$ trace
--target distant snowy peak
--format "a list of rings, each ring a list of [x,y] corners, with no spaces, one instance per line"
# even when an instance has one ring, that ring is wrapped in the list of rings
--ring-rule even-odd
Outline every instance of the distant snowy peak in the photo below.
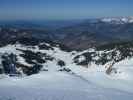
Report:
[[[129,23],[133,23],[133,17],[105,17],[107,18],[102,18],[101,21],[114,24],[122,24]]]

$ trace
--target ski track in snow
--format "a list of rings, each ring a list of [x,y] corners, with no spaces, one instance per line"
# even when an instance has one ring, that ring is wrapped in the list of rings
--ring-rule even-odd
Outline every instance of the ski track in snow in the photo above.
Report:
[[[8,99],[15,100],[120,100],[132,100],[133,96],[133,94],[132,93],[124,92],[118,90],[112,89],[108,89],[96,86],[81,79],[72,75],[62,72],[51,72],[53,73],[46,72],[42,72],[42,73],[35,75],[23,78],[24,79],[16,78],[8,78],[0,81],[0,89],[3,91],[0,91],[0,100],[10,100]]]
[[[102,71],[106,70],[103,68],[103,69],[94,65],[92,65],[87,69],[80,66],[78,66],[72,63],[72,57],[71,53],[64,52],[57,48],[54,48],[54,51],[42,50],[42,51],[37,48],[33,51],[40,51],[48,54],[51,55],[56,58],[53,62],[48,61],[45,65],[44,63],[44,68],[47,64],[48,66],[48,72],[43,71],[38,74],[20,78],[21,77],[12,77],[2,76],[5,77],[0,79],[0,100],[132,100],[133,96],[133,87],[132,89],[133,80],[132,75],[133,77],[133,68],[123,67],[121,69],[122,72],[126,72],[123,75],[123,73],[119,75],[114,76],[114,75],[109,77],[102,72]],[[21,52],[16,50],[16,48],[19,48],[26,49],[26,48],[19,45],[13,46],[9,45],[9,46],[2,48],[0,48],[0,52],[2,53],[7,52],[13,52],[17,54],[17,55],[21,54]],[[65,72],[58,72],[59,66],[56,65],[56,61],[60,59],[67,62],[65,67],[70,69],[73,71],[69,73]],[[131,66],[133,65],[132,61],[133,59],[129,60],[125,60],[119,63],[115,64],[114,68],[115,67],[118,68],[122,66]],[[25,63],[23,58],[19,58],[21,62]]]

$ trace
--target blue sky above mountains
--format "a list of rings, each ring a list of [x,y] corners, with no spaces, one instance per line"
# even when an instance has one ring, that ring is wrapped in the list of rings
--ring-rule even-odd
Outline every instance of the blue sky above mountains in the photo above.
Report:
[[[132,16],[133,14],[133,0],[0,0],[0,19],[3,20],[29,19],[31,20],[40,19],[78,19],[82,19],[92,17],[96,17],[115,16]]]

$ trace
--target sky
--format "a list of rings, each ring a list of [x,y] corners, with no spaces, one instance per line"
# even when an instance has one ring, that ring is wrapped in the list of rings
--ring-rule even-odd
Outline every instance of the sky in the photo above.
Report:
[[[47,20],[64,19],[83,19],[95,17],[107,17],[126,16],[133,16],[133,0],[0,0],[0,20],[20,20],[18,19],[25,20]]]

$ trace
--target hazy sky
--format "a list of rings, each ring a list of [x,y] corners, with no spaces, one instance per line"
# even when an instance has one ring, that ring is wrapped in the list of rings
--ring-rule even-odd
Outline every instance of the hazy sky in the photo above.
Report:
[[[133,16],[133,0],[0,0],[0,20],[6,20],[27,19],[80,19],[92,17],[96,17],[113,16]]]

